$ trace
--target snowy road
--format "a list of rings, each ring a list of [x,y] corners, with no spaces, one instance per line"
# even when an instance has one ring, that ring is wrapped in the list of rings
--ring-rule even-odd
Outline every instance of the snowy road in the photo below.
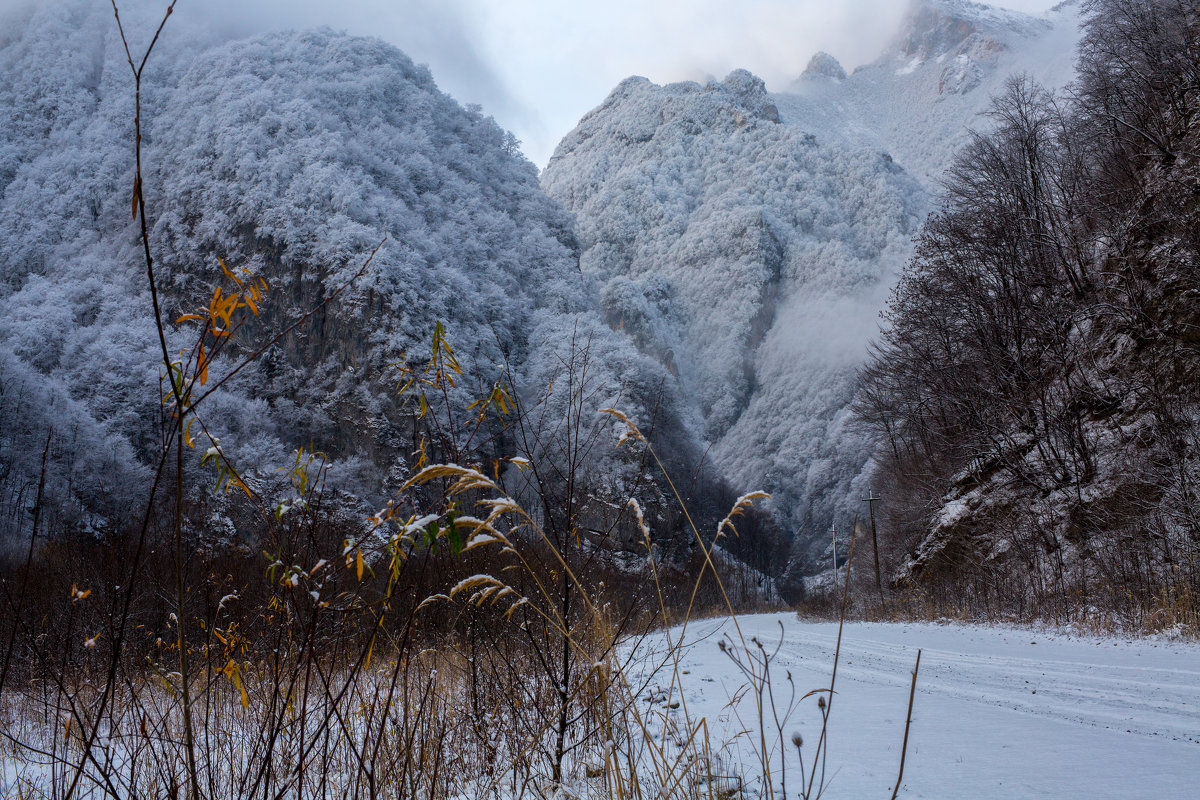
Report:
[[[923,649],[901,797],[937,798],[1152,798],[1156,800],[1200,799],[1200,644],[1147,640],[1132,641],[1029,632],[1020,629],[928,624],[848,624],[845,631],[829,734],[827,799],[889,797],[897,772],[912,669],[918,647]],[[730,762],[753,763],[752,741],[757,741],[757,719],[746,697],[735,712],[728,700],[745,682],[716,643],[733,632],[728,622],[706,621],[689,625],[686,638],[691,644],[681,664],[682,707],[673,713],[706,717],[730,738]],[[744,616],[740,624],[746,640],[755,635],[772,650],[783,628],[783,645],[772,667],[777,694],[789,670],[800,693],[828,684],[837,632],[835,624],[799,622],[792,614]],[[820,729],[815,697],[803,702],[784,729],[785,741],[797,730],[803,735],[809,753]],[[800,776],[794,748],[787,744],[789,797]],[[660,672],[655,685],[670,689],[670,674]],[[734,733],[753,727],[753,737]]]

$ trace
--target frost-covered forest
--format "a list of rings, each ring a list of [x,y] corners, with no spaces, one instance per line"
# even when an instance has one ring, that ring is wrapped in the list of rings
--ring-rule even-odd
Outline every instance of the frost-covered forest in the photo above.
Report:
[[[737,71],[720,83],[656,86],[643,79],[627,79],[561,143],[542,178],[549,194],[577,216],[581,271],[601,282],[605,318],[670,369],[702,422],[712,461],[736,485],[768,490],[787,529],[802,531],[802,544],[827,527],[855,492],[868,489],[861,473],[871,450],[867,438],[846,426],[857,361],[872,330],[869,318],[906,254],[925,201],[923,189],[882,152],[825,145],[796,126],[784,125],[760,79]]]
[[[1026,77],[1012,79],[989,113],[991,128],[960,151],[949,174],[942,206],[927,222],[885,314],[888,324],[865,373],[859,409],[883,444],[881,477],[894,492],[890,523],[897,580],[934,586],[946,604],[1051,609],[1056,618],[1074,619],[1094,606],[1122,608],[1132,616],[1188,617],[1200,578],[1200,531],[1196,517],[1197,426],[1195,304],[1198,288],[1196,88],[1200,83],[1200,20],[1192,3],[1089,3],[1076,80],[1068,94],[1049,91]]]
[[[569,131],[540,175],[511,132],[440,90],[434,74],[385,41],[323,29],[245,35],[173,16],[176,2],[58,0],[0,10],[0,669],[0,795],[17,798],[187,797],[772,799],[924,786],[939,797],[961,789],[962,758],[990,758],[952,731],[974,704],[1006,708],[978,717],[1040,754],[1047,715],[1069,724],[1114,793],[1139,790],[1124,763],[1149,764],[1158,739],[1128,747],[1125,735],[1170,737],[1162,792],[1186,784],[1196,701],[1183,664],[1194,645],[1097,656],[1101,638],[1053,644],[1063,661],[1051,676],[1023,642],[1030,630],[910,625],[934,617],[1183,638],[1200,633],[1200,406],[1195,305],[1200,293],[1200,7],[1195,0],[1077,0],[1035,17],[962,0],[913,0],[895,39],[876,60],[849,71],[825,52],[777,93],[744,68],[704,81],[664,84],[629,76]],[[1020,775],[1030,797],[1065,786],[1040,762]],[[810,624],[743,612],[788,609],[836,620]],[[993,757],[971,786],[1010,779]],[[921,671],[921,643],[933,643],[933,679]]]
[[[438,403],[443,410],[464,408],[502,380],[534,406],[571,364],[564,342],[591,348],[587,407],[618,406],[656,435],[673,436],[679,464],[700,448],[668,372],[599,320],[598,287],[579,272],[572,218],[540,190],[535,168],[520,155],[516,142],[478,109],[465,109],[437,89],[429,72],[383,42],[320,31],[223,42],[203,32],[167,27],[143,96],[145,200],[151,210],[150,235],[168,322],[206,303],[224,263],[262,277],[270,287],[259,315],[246,323],[225,359],[212,362],[214,382],[244,354],[266,350],[205,401],[213,409],[205,435],[218,439],[251,487],[269,496],[288,489],[278,470],[301,447],[328,455],[327,484],[353,508],[375,508],[410,472],[410,459],[426,440],[434,457],[466,447],[465,431],[427,431],[397,397],[402,368],[425,358],[436,323],[442,322],[464,377]],[[52,431],[45,490],[50,527],[105,531],[143,503],[159,417],[160,361],[129,197],[134,167],[127,129],[133,111],[125,57],[109,8],[65,1],[14,18],[1,54],[4,75],[28,77],[3,82],[0,104],[11,123],[3,128],[0,217],[6,314],[0,325],[0,403],[4,403],[0,480],[7,537],[26,531],[24,511],[38,485],[43,444]],[[352,278],[380,242],[369,268],[341,296],[278,340],[272,339]],[[217,498],[197,484],[196,503],[210,508],[214,535],[235,526]],[[595,468],[613,483],[629,479],[607,442]],[[475,457],[515,455],[515,442],[493,435]],[[188,350],[195,336],[186,325],[167,325],[171,351]],[[127,11],[131,31],[153,30],[145,5]]]
[[[881,330],[878,316],[929,211],[938,208],[956,149],[1000,121],[986,110],[1011,73],[1023,70],[1049,95],[1072,80],[1080,20],[1097,9],[1068,3],[1039,18],[954,0],[915,2],[893,44],[875,61],[849,73],[823,52],[793,84],[775,95],[744,69],[710,82],[658,86],[642,78],[626,79],[564,139],[540,179],[514,139],[477,108],[464,108],[437,89],[433,76],[387,44],[325,30],[236,40],[199,26],[167,26],[143,94],[145,197],[172,352],[194,347],[192,330],[172,321],[204,304],[225,263],[260,276],[272,287],[262,307],[210,369],[217,381],[204,436],[216,439],[251,488],[276,502],[292,492],[283,465],[300,449],[326,455],[330,504],[353,518],[385,501],[421,458],[552,459],[554,431],[578,409],[564,387],[581,367],[589,411],[618,406],[659,442],[674,478],[707,526],[741,490],[770,492],[749,538],[725,545],[773,576],[793,600],[831,561],[829,526],[847,531],[862,497],[892,480],[875,455],[887,455],[852,410],[869,342]],[[0,103],[11,122],[0,134],[0,229],[5,315],[0,322],[0,488],[5,536],[19,542],[40,481],[50,528],[101,533],[134,518],[145,499],[158,433],[162,372],[134,223],[124,198],[133,179],[125,51],[107,9],[70,1],[10,13],[1,55]],[[672,529],[681,525],[666,480],[649,475],[637,456],[610,447],[612,424],[590,420],[586,479],[575,488],[596,531],[617,523],[630,539],[633,520],[619,499],[632,492]],[[431,401],[445,425],[406,404],[396,387],[423,358],[440,321],[463,376]],[[539,421],[540,433],[522,442],[508,430],[466,426],[452,415],[502,385]],[[197,523],[223,542],[250,523],[226,496],[210,492],[198,452],[188,469]],[[150,6],[126,11],[135,46],[154,28]],[[884,533],[894,551],[915,546],[908,528]],[[225,381],[225,371],[253,353],[253,362]]]

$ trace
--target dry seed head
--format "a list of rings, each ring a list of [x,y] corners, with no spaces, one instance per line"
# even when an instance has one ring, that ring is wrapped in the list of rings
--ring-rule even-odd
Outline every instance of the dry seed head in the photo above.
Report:
[[[521,510],[519,504],[510,497],[505,496],[478,501],[479,505],[491,508],[493,513],[519,512]]]
[[[618,410],[613,408],[604,408],[599,410],[599,413],[608,414],[615,417],[626,425],[626,429],[621,435],[618,440],[618,447],[628,439],[633,439],[639,441],[646,442],[645,438],[637,427],[625,414]]]
[[[473,489],[487,489],[499,492],[499,487],[491,480],[477,470],[453,464],[437,464],[428,466],[407,480],[400,488],[401,493],[414,486],[423,484],[438,478],[449,478],[454,480],[449,490],[449,495],[457,495]]]
[[[503,583],[492,576],[484,574],[477,574],[459,581],[451,590],[449,594],[453,597],[465,591],[474,590],[482,586],[499,588],[506,587]]]
[[[451,599],[448,595],[439,593],[430,596],[421,601],[421,603],[417,606],[416,611],[419,611],[426,606],[433,604],[439,601],[450,601]]]
[[[644,514],[639,502],[635,497],[630,497],[628,505],[633,508],[635,515],[637,524],[646,541],[650,540],[650,533],[644,519]]]

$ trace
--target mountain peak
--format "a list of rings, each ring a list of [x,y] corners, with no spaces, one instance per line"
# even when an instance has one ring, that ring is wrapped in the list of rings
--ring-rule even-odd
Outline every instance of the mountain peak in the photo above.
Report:
[[[1025,38],[1041,33],[1050,28],[1050,22],[1023,13],[997,8],[968,0],[912,0],[893,49],[898,57],[923,60],[957,52],[972,40],[985,39],[995,49],[1006,49],[1007,41],[1014,37]]]
[[[718,86],[722,90],[732,93],[746,110],[754,116],[775,123],[780,123],[779,114],[767,91],[763,80],[746,69],[734,69]]]
[[[840,63],[835,57],[824,51],[819,51],[812,57],[801,76],[805,79],[827,78],[837,80],[845,80],[846,72]]]

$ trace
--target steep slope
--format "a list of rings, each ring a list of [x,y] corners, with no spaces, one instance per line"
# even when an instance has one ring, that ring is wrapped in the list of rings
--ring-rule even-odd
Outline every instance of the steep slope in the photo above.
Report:
[[[577,215],[583,272],[603,282],[604,309],[611,325],[631,333],[641,350],[656,357],[677,374],[683,391],[703,420],[713,462],[737,487],[766,489],[775,495],[777,512],[789,527],[815,536],[858,487],[869,450],[863,437],[845,429],[846,407],[854,391],[853,371],[874,328],[869,321],[889,279],[908,253],[908,241],[925,200],[921,188],[881,152],[824,145],[800,129],[783,124],[760,79],[738,70],[721,82],[657,86],[642,78],[627,79],[561,143],[542,177],[548,193]]]
[[[862,411],[881,441],[881,472],[895,489],[889,525],[898,583],[919,584],[932,598],[972,610],[1073,618],[1107,610],[1147,625],[1196,624],[1194,596],[1200,584],[1200,529],[1194,509],[1200,449],[1196,307],[1200,258],[1200,146],[1196,4],[1107,0],[1092,4],[1080,50],[1079,81],[1069,97],[1054,98],[1026,83],[996,100],[996,128],[959,153],[942,210],[928,220],[887,314],[890,325],[865,375]]]

